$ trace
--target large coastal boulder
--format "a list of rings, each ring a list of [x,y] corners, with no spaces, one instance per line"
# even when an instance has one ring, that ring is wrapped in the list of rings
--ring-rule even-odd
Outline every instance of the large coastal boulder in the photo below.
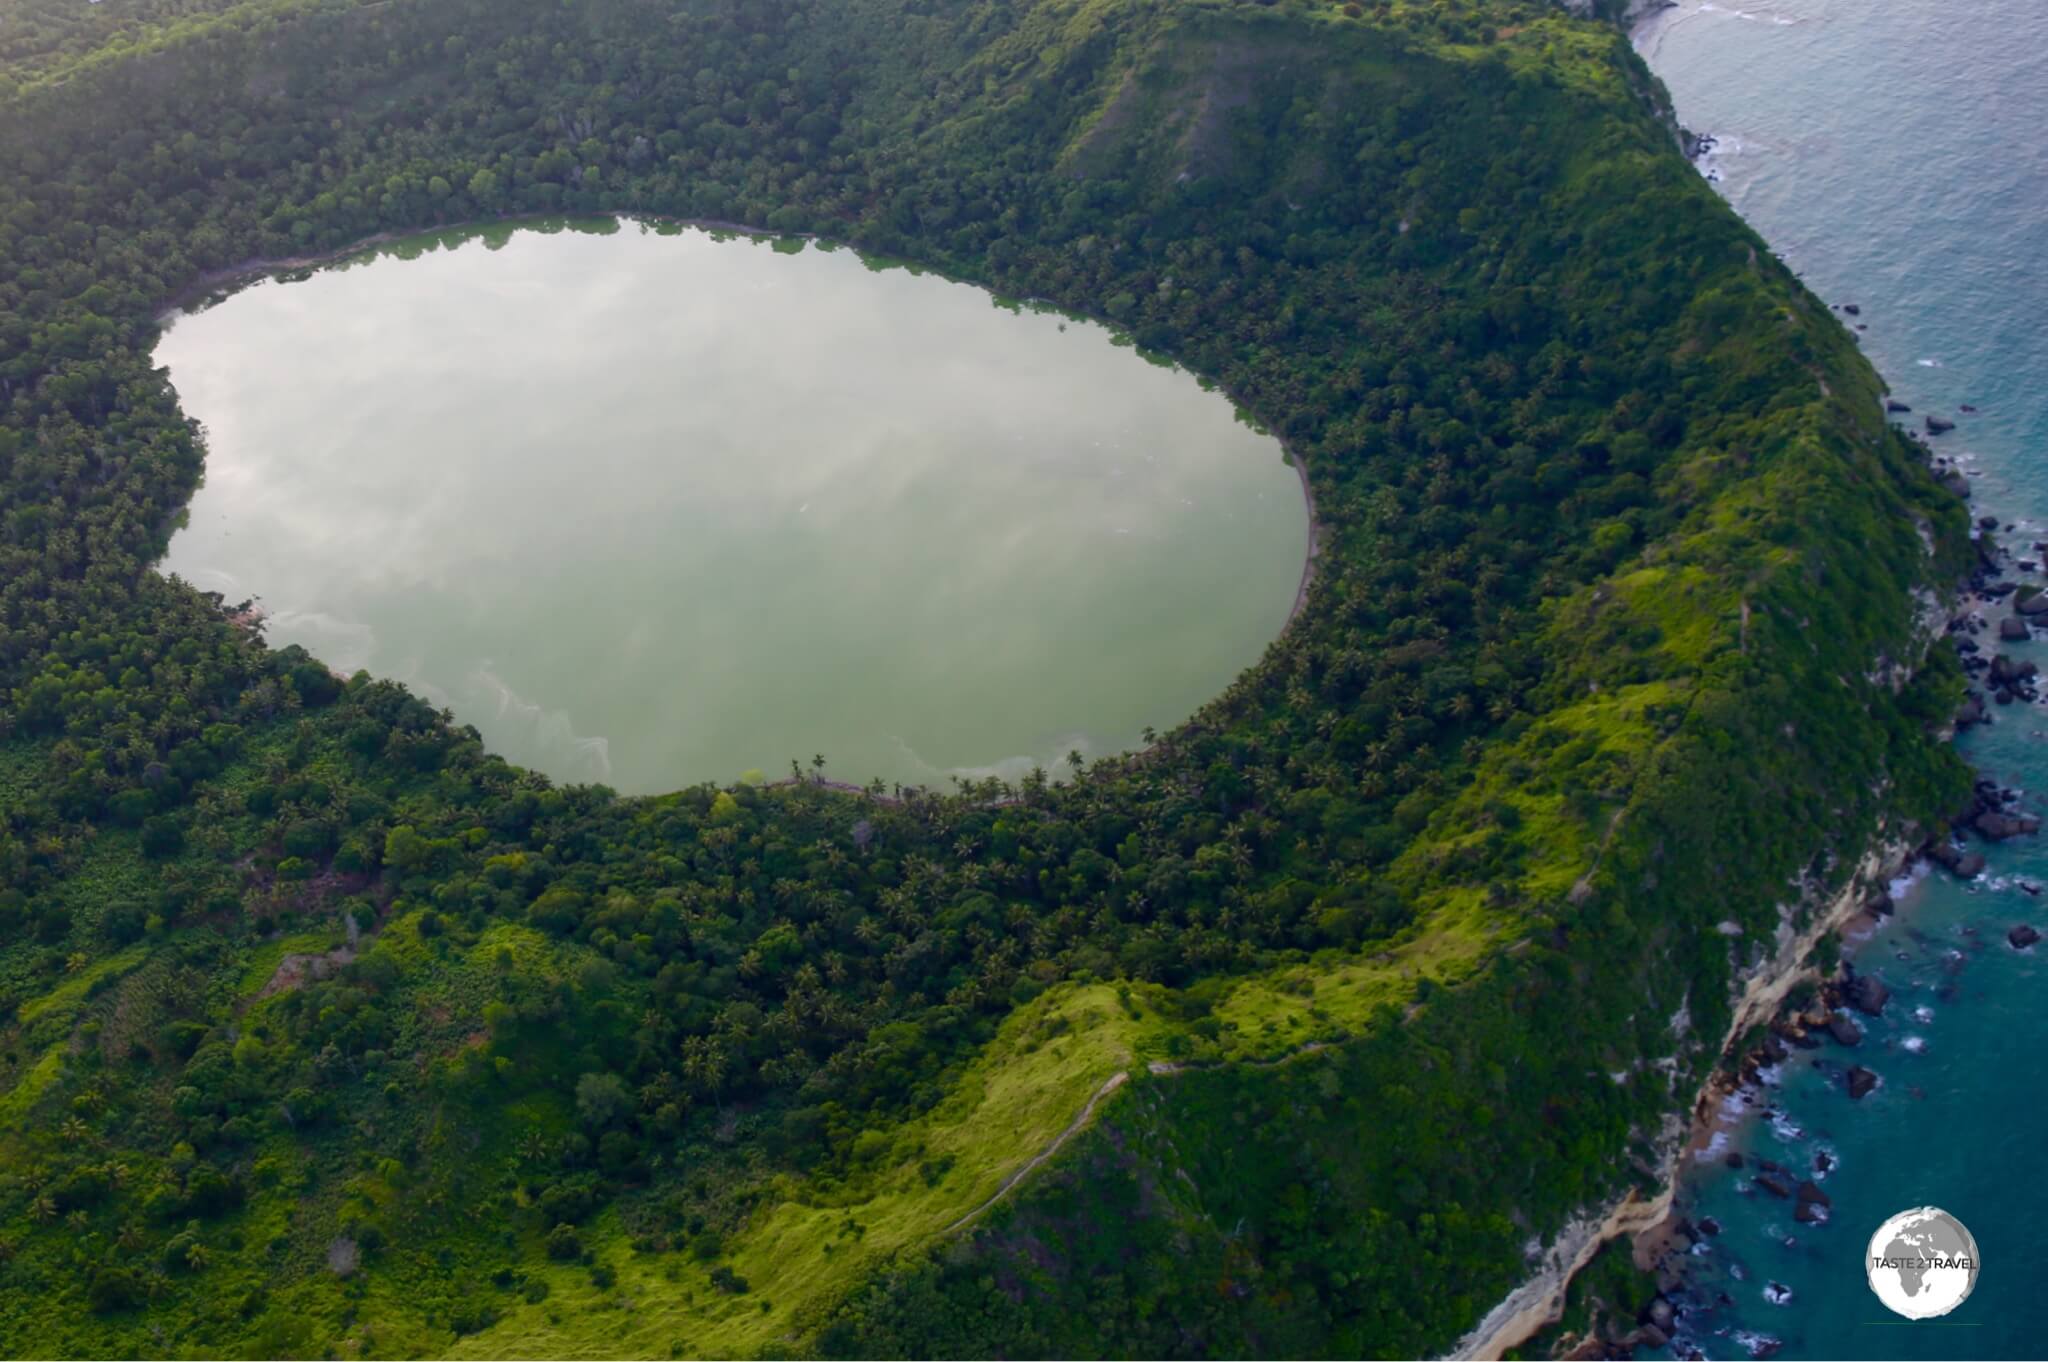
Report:
[[[2009,685],[2029,680],[2039,675],[2039,668],[2034,662],[2014,658],[2001,652],[1992,658],[1986,680],[1995,685]],[[1994,782],[1990,787],[1995,791],[1996,787]]]
[[[1846,982],[1843,988],[1843,996],[1846,1002],[1857,1010],[1871,1016],[1880,1016],[1891,995],[1887,986],[1873,975],[1855,975]]]
[[[1988,840],[1997,841],[2016,836],[2031,835],[2039,831],[2040,819],[2033,815],[2008,813],[1998,810],[1987,810],[1977,815],[1972,825],[1979,834]]]

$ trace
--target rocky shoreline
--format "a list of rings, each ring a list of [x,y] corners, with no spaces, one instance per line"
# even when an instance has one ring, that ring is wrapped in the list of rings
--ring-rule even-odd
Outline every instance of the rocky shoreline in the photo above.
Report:
[[[1987,858],[1976,846],[2039,833],[2043,820],[2020,809],[2020,792],[1980,777],[1968,802],[1949,817],[1947,834],[1913,844],[1881,837],[1858,871],[1790,951],[1782,947],[1744,988],[1720,1056],[1700,1093],[1681,1157],[1710,1160],[1732,1126],[1771,1112],[1766,1094],[1772,1072],[1799,1051],[1861,1046],[1865,1019],[1883,1015],[1891,994],[1882,979],[1847,962],[1826,974],[1804,962],[1822,940],[1860,936],[1897,910],[1891,888],[1934,866],[1967,881],[1984,872]],[[1694,1222],[1676,1209],[1678,1160],[1671,1160],[1658,1197],[1646,1203],[1631,1192],[1600,1223],[1604,1236],[1565,1232],[1538,1276],[1508,1300],[1539,1295],[1548,1308],[1502,1316],[1498,1332],[1470,1337],[1457,1356],[1498,1357],[1561,1319],[1570,1279],[1607,1242],[1632,1233],[1635,1265],[1656,1277],[1659,1292],[1629,1319],[1609,1319],[1596,1335],[1561,1339],[1556,1355],[1573,1358],[1629,1358],[1637,1349],[1669,1346],[1686,1312],[1686,1267],[1694,1245],[1721,1232],[1710,1216]],[[1957,593],[1957,608],[1938,627],[1972,682],[1948,735],[1996,721],[1998,707],[2042,700],[2039,667],[1996,650],[1996,644],[2031,640],[2036,626],[2048,629],[2048,590],[2009,579],[2048,570],[2048,539],[2031,544],[2031,558],[2010,552],[1995,537],[2018,528],[1986,514],[1976,521],[1977,560]],[[1731,1167],[1751,1169],[1749,1182],[1758,1192],[1786,1202],[1796,1224],[1826,1224],[1832,1203],[1819,1184],[1832,1168],[1832,1155],[1819,1150],[1808,1170],[1730,1152],[1722,1158]],[[1958,496],[1968,499],[1971,487],[1959,465],[1927,447],[1926,438],[1954,427],[1929,417],[1920,440],[1938,477]],[[1850,1101],[1859,1101],[1882,1084],[1882,1075],[1849,1056],[1836,1077]],[[2036,928],[2021,923],[2004,934],[2012,950],[2029,950],[2043,938]],[[1761,1335],[1744,1341],[1751,1357],[1773,1357],[1781,1344]],[[1790,1289],[1766,1282],[1765,1298],[1788,1302]],[[1551,1266],[1569,1237],[1571,1265],[1561,1272]],[[1630,1206],[1658,1207],[1654,1218],[1627,1215]],[[1907,404],[1887,401],[1888,414],[1908,414]],[[2022,892],[2039,894],[2043,887],[2021,881]]]
[[[1544,1254],[1534,1275],[1490,1311],[1448,1354],[1461,1359],[1497,1360],[1561,1320],[1571,1280],[1605,1244],[1633,1235],[1636,1265],[1677,1286],[1671,1250],[1682,1223],[1672,1212],[1681,1158],[1708,1145],[1722,1098],[1740,1081],[1740,1070],[1728,1067],[1728,1057],[1738,1052],[1745,1036],[1778,1015],[1795,986],[1815,978],[1808,960],[1815,948],[1888,896],[1888,886],[1916,860],[1914,840],[1882,831],[1840,888],[1823,900],[1809,895],[1782,909],[1771,952],[1740,977],[1741,987],[1713,1067],[1695,1098],[1688,1122],[1674,1117],[1658,1142],[1658,1195],[1646,1199],[1632,1189],[1594,1214],[1568,1223]],[[1677,1308],[1662,1294],[1644,1306],[1633,1328],[1609,1338],[1575,1340],[1566,1355],[1577,1357],[1631,1356],[1635,1346],[1664,1346]],[[1805,928],[1796,926],[1804,908]]]
[[[1947,835],[1917,841],[1880,833],[1863,862],[1803,932],[1792,933],[1785,914],[1773,955],[1746,978],[1718,1058],[1696,1099],[1684,1136],[1661,1147],[1660,1194],[1647,1200],[1633,1190],[1598,1213],[1569,1223],[1545,1253],[1534,1275],[1487,1314],[1450,1354],[1458,1358],[1499,1358],[1562,1320],[1571,1280],[1609,1242],[1632,1236],[1635,1265],[1656,1278],[1659,1292],[1632,1317],[1608,1318],[1595,1335],[1560,1339],[1556,1355],[1573,1358],[1629,1358],[1637,1349],[1669,1346],[1684,1313],[1685,1265],[1695,1244],[1720,1232],[1710,1217],[1695,1224],[1674,1206],[1682,1158],[1710,1158],[1729,1126],[1766,1110],[1767,1074],[1797,1051],[1858,1047],[1863,1038],[1862,1018],[1881,1016],[1891,993],[1880,977],[1847,964],[1826,973],[1808,963],[1815,948],[1896,911],[1891,887],[1930,865],[1969,880],[1985,870],[1986,856],[1972,845],[2038,834],[2042,819],[2020,809],[2020,793],[1979,778],[1968,803],[1949,818]],[[2018,528],[1985,514],[1975,524],[1976,562],[1957,588],[1954,607],[1925,622],[1954,649],[1972,683],[1947,735],[1995,721],[1997,708],[2042,699],[2037,665],[1997,650],[1996,644],[2031,640],[2036,626],[2048,629],[2048,590],[2010,579],[2048,570],[2048,539],[2032,543],[2030,556],[2010,553],[1995,536]],[[1787,1201],[1796,1224],[1825,1224],[1832,1203],[1819,1185],[1832,1164],[1824,1151],[1810,1171],[1755,1159],[1751,1182],[1761,1193]],[[1936,453],[1928,441],[1955,428],[1947,419],[1923,415],[1924,433],[1914,432],[1939,480],[1967,502],[1972,488],[1959,463]],[[1839,1081],[1851,1100],[1860,1100],[1883,1082],[1880,1074],[1852,1060],[1840,1066]],[[2013,950],[2029,950],[2043,937],[2024,923],[2005,934]],[[1773,1356],[1776,1340],[1757,1338],[1748,1343],[1752,1357]],[[1688,136],[1688,155],[1711,151],[1713,138]],[[1887,415],[1909,414],[1908,404],[1888,399]],[[1862,309],[1849,303],[1835,309],[1853,319]],[[1725,1160],[1740,1167],[1743,1155],[1729,1153]]]
[[[1891,990],[1879,975],[1845,960],[1837,971],[1792,994],[1772,1015],[1766,1033],[1717,1071],[1716,1125],[1724,1132],[1748,1120],[1779,1117],[1769,1093],[1778,1069],[1801,1052],[1836,1051],[1826,1058],[1812,1055],[1853,1103],[1884,1085],[1884,1075],[1858,1060],[1867,1025],[1891,1006]],[[1991,690],[1991,697],[1971,688],[1950,733],[1995,721],[1996,706],[2040,701],[2036,665],[1980,648],[1975,637],[1995,632],[2002,642],[2029,639],[2035,618],[2048,614],[2048,594],[2001,579],[2006,568],[2037,572],[2041,564],[2009,555],[1992,536],[1999,526],[1992,516],[1978,520],[1979,559],[1961,593],[1964,609],[1949,620],[1945,632],[1968,674]],[[1968,801],[1947,819],[1947,833],[1921,845],[1902,867],[1908,878],[1938,868],[1963,880],[1975,879],[1986,870],[1986,855],[1975,847],[2039,833],[2043,820],[2020,809],[2021,793],[1980,777]],[[1686,1313],[1687,1267],[1695,1245],[1721,1232],[1710,1216],[1695,1222],[1675,1214],[1637,1240],[1637,1261],[1657,1272],[1661,1293],[1651,1307],[1669,1314],[1664,1343]],[[1747,1174],[1751,1190],[1787,1204],[1796,1225],[1827,1224],[1832,1202],[1818,1184],[1834,1169],[1835,1155],[1821,1147],[1806,1168],[1789,1167],[1768,1159],[1728,1151],[1720,1161]],[[1852,920],[1844,925],[1852,942],[1896,910],[1892,892],[1870,899],[1864,932]],[[2028,951],[2043,938],[2036,928],[2022,922],[2002,934],[2011,950]],[[1771,1358],[1783,1345],[1768,1335],[1737,1335],[1752,1358]],[[1598,1350],[1574,1352],[1575,1357],[1631,1357],[1629,1338],[1597,1340]],[[1763,1297],[1779,1305],[1791,1300],[1790,1288],[1767,1281]],[[1718,1144],[1711,1133],[1694,1154],[1711,1160]],[[2002,605],[2012,611],[1993,620],[1982,608]],[[2038,896],[2043,886],[2020,880],[2021,892]]]

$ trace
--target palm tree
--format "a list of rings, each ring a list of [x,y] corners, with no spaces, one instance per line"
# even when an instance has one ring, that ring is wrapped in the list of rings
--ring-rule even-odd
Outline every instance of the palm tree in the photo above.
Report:
[[[728,1061],[723,1049],[708,1036],[691,1036],[684,1042],[682,1064],[684,1074],[716,1097],[724,1082]]]

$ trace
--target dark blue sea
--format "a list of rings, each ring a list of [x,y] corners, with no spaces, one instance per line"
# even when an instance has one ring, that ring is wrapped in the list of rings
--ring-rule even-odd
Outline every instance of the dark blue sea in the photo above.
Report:
[[[1691,1160],[1679,1186],[1682,1211],[1723,1226],[1698,1246],[1674,1355],[1884,1358],[2016,1358],[2048,1355],[2048,1279],[2041,1254],[2048,1204],[2048,940],[2026,952],[2007,945],[2010,927],[2030,922],[2048,936],[2048,901],[2021,886],[2048,886],[2048,840],[2020,839],[1989,847],[1986,873],[1965,884],[1938,870],[1900,887],[1901,910],[1848,948],[1857,968],[1886,980],[1894,995],[1859,1047],[1795,1051],[1705,1157]],[[1701,168],[1821,299],[1861,309],[1844,317],[1900,401],[1958,424],[1934,443],[1971,472],[1976,512],[2000,517],[2000,540],[2037,565],[2048,537],[2048,0],[1790,0],[1758,6],[1684,0],[1637,30],[1637,46],[1671,91],[1682,123],[1717,140]],[[1946,1318],[1915,1323],[1892,1317],[1867,1287],[1861,1254],[1872,1232],[1891,1214],[1928,1203],[1949,1211],[1974,1233],[1982,1264],[1975,1292]],[[1994,725],[1965,733],[1960,746],[1984,774],[2023,791],[2028,810],[2048,813],[2048,710],[2022,703],[1996,709]],[[1819,1182],[1833,1202],[1827,1225],[1796,1224],[1792,1205],[1753,1184],[1759,1153]],[[1838,1077],[1849,1062],[1877,1071],[1882,1086],[1852,1102]],[[2048,642],[1998,645],[2048,669]],[[1722,1162],[1729,1148],[1751,1156],[1741,1171]],[[2038,569],[2015,579],[2048,583]]]

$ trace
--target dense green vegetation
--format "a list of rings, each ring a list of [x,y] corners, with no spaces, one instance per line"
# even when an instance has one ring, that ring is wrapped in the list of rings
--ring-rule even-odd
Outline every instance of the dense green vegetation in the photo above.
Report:
[[[1879,384],[1846,334],[1682,163],[1655,82],[1616,32],[1522,0],[1329,6],[1300,0],[250,0],[110,0],[92,10],[25,2],[0,24],[0,917],[0,1349],[12,1354],[1405,1353],[1445,1348],[1523,1274],[1525,1244],[1643,1175],[1653,1136],[1712,1060],[1732,979],[1804,888],[1836,882],[1879,828],[1931,823],[1968,785],[1930,733],[1959,690],[1952,659],[1922,666],[1913,592],[1953,577],[1967,551],[1963,511],[1881,416]],[[403,688],[265,646],[220,603],[149,571],[203,467],[203,442],[148,356],[162,303],[250,262],[316,255],[383,231],[507,215],[615,209],[822,234],[1104,317],[1223,384],[1306,461],[1325,545],[1308,607],[1258,667],[1153,750],[1047,782],[870,800],[806,782],[629,800],[516,771]],[[998,1203],[973,1214],[1100,1093],[1091,1121]]]

